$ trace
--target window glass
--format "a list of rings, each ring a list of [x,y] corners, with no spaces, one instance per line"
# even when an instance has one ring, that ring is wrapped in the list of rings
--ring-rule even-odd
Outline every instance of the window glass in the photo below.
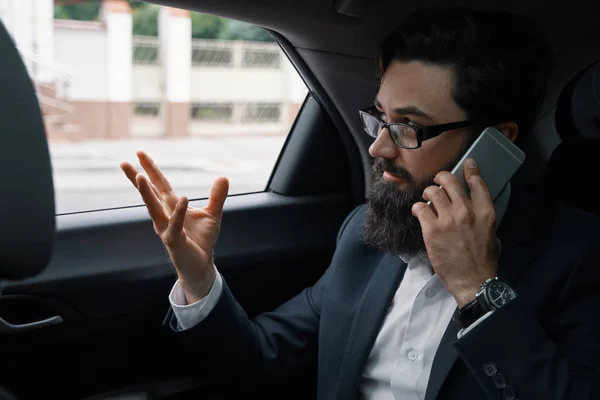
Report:
[[[57,210],[59,214],[142,204],[141,199],[119,168],[121,160],[136,163],[135,150],[146,150],[164,171],[177,191],[192,198],[206,197],[216,176],[228,176],[231,182],[231,194],[263,191],[285,139],[307,93],[307,89],[281,50],[268,33],[258,27],[232,20],[134,1],[54,1],[54,6],[32,9],[23,0],[0,0],[0,16],[17,44],[37,89],[48,136],[54,171]]]

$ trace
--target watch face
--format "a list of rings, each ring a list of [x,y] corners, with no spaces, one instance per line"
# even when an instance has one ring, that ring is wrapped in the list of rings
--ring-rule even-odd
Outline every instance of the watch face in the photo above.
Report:
[[[506,284],[498,280],[494,280],[488,284],[487,293],[487,298],[491,304],[495,308],[499,308],[515,298],[516,294],[512,288]]]

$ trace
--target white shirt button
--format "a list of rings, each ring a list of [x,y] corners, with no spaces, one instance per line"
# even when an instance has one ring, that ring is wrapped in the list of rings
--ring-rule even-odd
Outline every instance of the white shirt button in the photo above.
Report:
[[[412,350],[408,352],[408,357],[410,361],[415,361],[419,358],[419,354],[416,350]]]
[[[434,296],[435,294],[435,292],[433,288],[432,287],[428,287],[430,288],[427,288],[425,293],[426,295],[426,297],[430,298]]]

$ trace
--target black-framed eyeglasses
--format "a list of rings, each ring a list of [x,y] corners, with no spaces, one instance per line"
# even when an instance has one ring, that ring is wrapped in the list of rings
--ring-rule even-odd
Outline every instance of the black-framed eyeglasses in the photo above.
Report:
[[[377,138],[382,130],[386,128],[392,140],[397,146],[407,149],[415,149],[421,147],[423,141],[436,137],[447,131],[463,127],[472,126],[477,123],[472,120],[468,120],[442,124],[429,126],[417,126],[404,123],[388,123],[381,120],[376,114],[379,113],[375,107],[370,107],[359,111],[360,116],[365,132],[373,138]]]

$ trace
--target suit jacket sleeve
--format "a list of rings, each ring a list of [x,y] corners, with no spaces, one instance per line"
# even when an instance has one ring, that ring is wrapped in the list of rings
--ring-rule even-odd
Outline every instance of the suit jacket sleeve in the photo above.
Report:
[[[219,380],[225,376],[243,377],[249,379],[282,373],[298,368],[302,369],[312,360],[316,360],[316,354],[322,295],[328,284],[329,268],[315,285],[304,290],[299,294],[273,311],[261,314],[251,320],[235,299],[224,279],[221,297],[210,314],[202,321],[190,329],[178,332],[177,336],[185,343],[189,358],[197,363],[193,365],[204,376]],[[177,332],[177,321],[171,309],[164,322]],[[340,239],[345,227],[359,209],[352,211],[342,225],[338,239]]]
[[[570,399],[585,400],[600,399],[600,279],[600,241],[592,239],[583,254],[576,262],[566,282],[560,282],[564,287],[560,295],[550,303],[554,310],[544,322],[545,330],[523,300],[518,298],[492,314],[484,321],[456,342],[455,346],[461,357],[491,399],[504,400],[512,398],[527,399]],[[486,374],[483,367],[492,363],[494,368]],[[502,377],[494,377],[494,369]],[[508,387],[501,388],[503,379]]]

